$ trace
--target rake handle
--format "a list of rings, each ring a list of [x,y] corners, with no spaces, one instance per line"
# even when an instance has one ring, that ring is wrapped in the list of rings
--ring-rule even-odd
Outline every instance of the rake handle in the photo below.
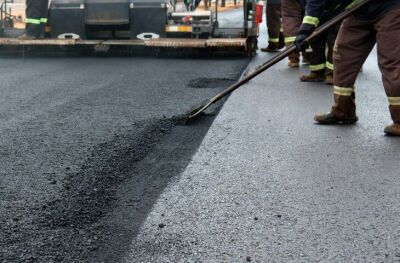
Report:
[[[292,52],[296,51],[296,45],[291,45],[284,50],[280,52],[275,56],[263,64],[258,67],[252,72],[248,75],[238,81],[222,92],[218,94],[210,100],[210,104],[213,104],[243,85],[265,71],[274,65],[286,58]],[[313,34],[308,37],[305,41],[309,42],[313,40],[325,32],[333,26],[338,23],[347,18],[353,14],[366,4],[376,0],[366,0],[361,2],[353,7],[344,11],[338,15],[322,25],[315,30]]]

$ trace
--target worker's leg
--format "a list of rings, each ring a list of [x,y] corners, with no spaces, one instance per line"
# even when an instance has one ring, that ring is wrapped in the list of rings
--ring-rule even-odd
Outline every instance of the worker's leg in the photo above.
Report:
[[[270,46],[273,47],[278,48],[279,46],[279,38],[281,31],[281,4],[267,4],[266,11],[266,20],[268,31],[269,40],[268,41]]]
[[[316,39],[310,43],[310,45],[313,51],[312,52],[310,58],[310,64],[309,68],[310,70],[310,74],[301,76],[299,80],[306,82],[320,82],[324,81],[325,74],[326,58],[326,53],[327,34],[325,33],[321,35]]]
[[[42,6],[41,0],[26,0],[26,34],[29,36],[35,37],[35,38],[39,37],[40,33],[41,25]]]
[[[45,27],[47,23],[48,19],[48,7],[49,1],[47,0],[40,0],[41,2],[41,19],[40,17],[41,24],[40,33],[39,37],[42,38],[44,37],[45,31]]]
[[[350,17],[344,21],[338,35],[333,53],[334,75],[334,105],[332,108],[332,113],[339,118],[345,118],[356,115],[356,111],[354,85],[359,72],[366,59],[373,48],[375,44],[375,34],[372,22],[359,20],[354,17]]]
[[[326,58],[327,62],[326,64],[326,68],[332,71],[333,71],[334,66],[333,65],[333,52],[335,44],[340,28],[340,23],[329,30],[327,34],[327,54]]]
[[[297,35],[301,25],[303,17],[303,8],[297,0],[282,0],[282,25],[285,38],[285,43],[287,47],[294,43],[296,36]],[[291,62],[294,65],[299,63],[299,53],[294,52],[289,55],[290,64]]]
[[[383,84],[389,100],[389,109],[394,123],[400,124],[400,43],[400,8],[389,12],[374,25],[377,32],[377,43],[379,67],[382,73]]]
[[[325,70],[326,68],[325,77],[325,83],[329,85],[333,85],[333,71],[334,67],[333,62],[333,51],[338,32],[340,28],[340,23],[329,30],[327,34],[327,50],[326,61],[326,65]]]

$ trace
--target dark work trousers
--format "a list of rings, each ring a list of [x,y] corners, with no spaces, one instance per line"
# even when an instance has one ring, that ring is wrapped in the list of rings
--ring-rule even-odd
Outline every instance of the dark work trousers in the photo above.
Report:
[[[304,15],[304,9],[298,0],[282,0],[282,24],[285,40],[286,47],[293,44],[299,31]],[[299,53],[294,52],[289,55],[289,60],[295,62],[299,62]]]
[[[358,74],[368,56],[377,43],[377,53],[379,67],[382,74],[383,84],[388,97],[390,114],[395,123],[400,123],[400,22],[400,9],[398,8],[388,12],[383,16],[377,19],[371,20],[361,20],[353,16],[344,21],[340,30],[337,38],[333,56],[334,60],[334,105],[332,108],[332,112],[335,116],[340,117],[354,116],[356,112],[354,85]]]
[[[310,45],[313,51],[310,56],[310,71],[321,71],[326,69],[329,71],[333,71],[333,50],[338,32],[340,28],[340,24],[336,25],[323,34],[321,35],[315,40],[310,43]]]
[[[278,46],[279,44],[281,32],[281,4],[268,4],[267,2],[266,11],[266,22],[268,30],[268,35],[269,37],[268,41],[270,45],[274,46]]]
[[[26,3],[26,34],[38,38],[43,37],[44,33],[44,27],[47,22],[48,10],[48,0],[27,0]]]

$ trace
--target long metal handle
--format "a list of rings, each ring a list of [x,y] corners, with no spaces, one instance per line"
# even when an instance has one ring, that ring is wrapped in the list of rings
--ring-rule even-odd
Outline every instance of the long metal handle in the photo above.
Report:
[[[267,62],[258,67],[253,71],[249,74],[244,77],[240,80],[232,85],[228,88],[211,99],[213,104],[219,100],[235,90],[246,83],[265,71],[266,70],[287,57],[288,55],[296,50],[296,48],[293,44],[286,49],[278,54],[270,60]]]
[[[295,45],[291,45],[284,50],[285,51],[280,52],[274,57],[268,61],[258,67],[251,73],[232,85],[228,88],[211,99],[212,103],[214,103],[218,101],[241,86],[257,76],[266,70],[279,62],[287,57],[291,53],[295,51],[296,49]],[[353,14],[357,11],[362,7],[368,3],[375,0],[366,0],[361,2],[353,7],[339,14],[339,15],[325,23],[316,29],[313,34],[308,37],[305,41],[309,42],[316,38],[336,24],[340,22]]]
[[[189,113],[188,119],[196,117],[210,106],[240,87],[257,76],[271,67],[284,59],[291,53],[295,51],[296,49],[295,45],[291,45],[284,50],[280,52],[274,57],[258,67],[252,72],[209,100],[207,103]],[[368,3],[378,0],[365,0],[344,11],[332,19],[322,25],[315,30],[313,34],[308,37],[305,41],[309,42],[316,38],[334,25],[340,22],[353,14]]]

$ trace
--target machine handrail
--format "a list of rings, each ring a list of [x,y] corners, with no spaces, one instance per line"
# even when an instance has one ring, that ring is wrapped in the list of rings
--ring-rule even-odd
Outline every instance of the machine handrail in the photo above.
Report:
[[[2,21],[7,18],[15,18],[17,17],[11,14],[11,13],[7,11],[7,3],[12,3],[15,1],[3,0],[0,6],[0,20]]]

